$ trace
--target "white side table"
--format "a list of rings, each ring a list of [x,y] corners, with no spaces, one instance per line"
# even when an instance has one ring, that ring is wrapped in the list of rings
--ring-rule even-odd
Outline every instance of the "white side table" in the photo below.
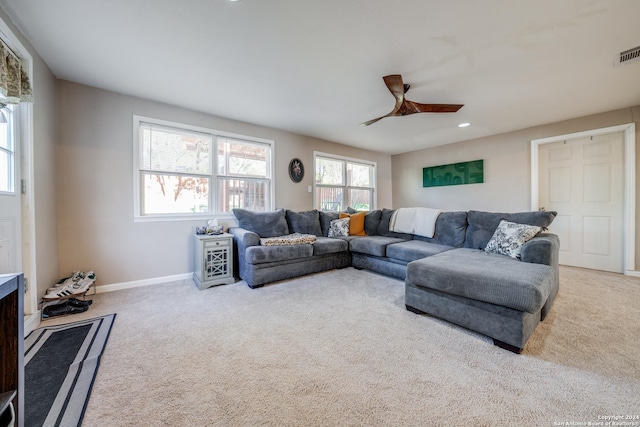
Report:
[[[231,284],[235,282],[233,275],[233,235],[226,233],[216,235],[194,235],[194,254],[195,255],[193,280],[201,291],[211,286],[225,284]]]

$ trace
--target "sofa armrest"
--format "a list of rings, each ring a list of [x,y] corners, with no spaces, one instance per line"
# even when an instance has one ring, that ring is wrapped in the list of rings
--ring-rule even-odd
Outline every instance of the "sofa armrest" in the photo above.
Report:
[[[245,229],[238,227],[232,227],[227,231],[234,236],[234,240],[238,248],[244,251],[247,247],[260,245],[260,239],[259,235],[255,233]]]
[[[543,233],[526,242],[522,247],[521,254],[521,261],[525,262],[542,264],[557,267],[558,263],[559,248],[560,244],[558,236],[550,233]]]
[[[248,274],[246,260],[246,250],[248,247],[260,245],[260,239],[259,235],[255,233],[240,227],[230,227],[228,232],[233,235],[234,245],[233,249],[234,253],[234,275],[244,280],[248,277]]]

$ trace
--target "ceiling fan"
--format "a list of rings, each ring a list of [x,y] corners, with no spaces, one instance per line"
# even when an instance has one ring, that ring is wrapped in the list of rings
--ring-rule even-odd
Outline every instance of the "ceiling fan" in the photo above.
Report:
[[[383,77],[386,86],[396,99],[395,107],[389,114],[363,123],[360,125],[368,126],[380,120],[385,117],[396,116],[403,116],[418,113],[446,113],[457,112],[464,104],[423,104],[407,100],[404,95],[410,88],[410,84],[404,84],[401,75],[396,74]]]

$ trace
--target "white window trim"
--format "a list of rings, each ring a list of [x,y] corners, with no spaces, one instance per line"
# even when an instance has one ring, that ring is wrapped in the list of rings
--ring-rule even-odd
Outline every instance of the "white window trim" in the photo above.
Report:
[[[198,221],[215,218],[220,219],[234,218],[233,213],[223,213],[213,212],[194,214],[155,214],[141,215],[142,197],[143,196],[140,183],[139,152],[139,132],[141,123],[147,123],[211,135],[213,139],[213,146],[216,146],[216,138],[220,137],[237,139],[241,141],[253,142],[270,146],[270,154],[267,160],[267,176],[270,181],[269,202],[267,209],[273,210],[275,205],[275,187],[274,170],[275,142],[271,140],[223,131],[171,121],[137,115],[133,115],[133,183],[134,187],[133,194],[134,222],[183,221],[193,220]],[[210,176],[213,180],[209,193],[209,205],[212,209],[217,198],[218,156],[214,153],[210,156],[211,166]]]
[[[317,193],[316,188],[317,186],[315,177],[316,167],[316,161],[318,157],[322,157],[367,165],[373,166],[373,183],[372,187],[366,187],[348,186],[346,181],[342,187],[346,188],[363,189],[372,189],[373,192],[372,197],[372,206],[371,211],[377,209],[377,162],[367,160],[344,156],[329,153],[314,151],[313,154],[313,207],[317,206]],[[334,185],[332,186],[321,185],[321,187],[339,187]]]
[[[8,191],[0,190],[0,195],[9,196],[16,196],[20,193],[18,187],[18,183],[20,182],[19,169],[15,163],[20,161],[19,148],[20,141],[19,138],[20,124],[19,117],[16,121],[16,113],[19,116],[19,106],[16,106],[7,119],[11,122],[12,126],[9,127],[7,138],[9,146],[8,148],[0,147],[0,152],[7,154],[9,161],[8,169],[6,172],[6,178],[8,179],[9,189]],[[0,97],[0,102],[2,102],[2,97]]]

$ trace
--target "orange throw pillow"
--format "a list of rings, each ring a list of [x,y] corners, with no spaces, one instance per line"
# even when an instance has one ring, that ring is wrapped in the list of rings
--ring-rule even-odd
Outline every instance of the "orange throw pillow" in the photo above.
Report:
[[[364,229],[365,216],[366,212],[359,212],[355,214],[342,213],[338,214],[340,219],[350,217],[349,228],[349,235],[358,236],[367,236],[367,235]]]

